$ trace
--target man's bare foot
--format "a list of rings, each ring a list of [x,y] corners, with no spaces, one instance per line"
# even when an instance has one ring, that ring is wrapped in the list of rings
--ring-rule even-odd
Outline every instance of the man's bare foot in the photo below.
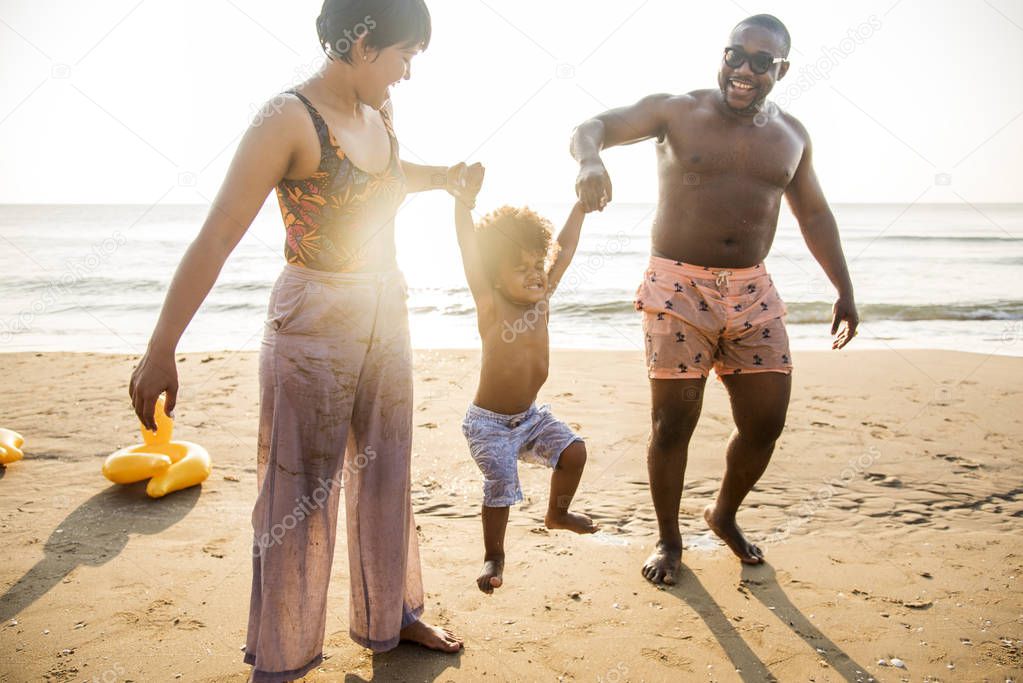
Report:
[[[477,580],[477,584],[481,591],[487,594],[492,594],[495,588],[499,588],[503,583],[503,578],[504,558],[499,559],[485,560],[484,566]]]
[[[647,559],[642,569],[642,573],[645,578],[655,584],[662,583],[668,585],[675,585],[677,574],[681,566],[681,557],[682,551],[681,547],[671,546],[659,540],[654,551]]]
[[[419,620],[400,630],[400,640],[417,643],[429,649],[450,653],[460,652],[463,646],[462,641],[449,630],[429,625],[421,620]]]
[[[569,512],[566,511],[560,515],[551,515],[549,512],[545,519],[545,526],[549,529],[563,529],[572,531],[578,534],[590,534],[594,533],[599,529],[599,525],[594,523],[590,517],[584,514]]]
[[[723,519],[715,515],[715,509],[712,504],[704,509],[704,517],[709,527],[718,537],[722,539],[744,564],[758,565],[763,562],[763,553],[759,547],[747,540],[733,517],[729,519]]]

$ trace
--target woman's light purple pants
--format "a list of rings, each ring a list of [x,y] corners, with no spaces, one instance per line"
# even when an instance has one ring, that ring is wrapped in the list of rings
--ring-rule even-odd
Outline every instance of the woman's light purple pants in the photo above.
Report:
[[[419,619],[424,605],[418,546],[410,499],[412,364],[406,303],[407,286],[401,273],[334,274],[288,265],[273,288],[260,356],[260,418],[257,473],[258,495],[253,512],[253,577],[245,661],[253,666],[256,683],[276,683],[301,677],[322,661],[328,588],[334,552],[340,491],[344,489],[350,574],[350,636],[358,643],[379,652],[397,646],[400,630]]]

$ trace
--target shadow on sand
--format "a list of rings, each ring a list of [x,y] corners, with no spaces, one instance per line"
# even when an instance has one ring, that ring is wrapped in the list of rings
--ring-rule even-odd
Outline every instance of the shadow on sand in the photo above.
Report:
[[[432,651],[416,644],[403,643],[389,652],[374,654],[372,658],[372,679],[365,679],[356,674],[347,674],[344,679],[345,683],[379,683],[387,681],[435,681],[450,670],[459,668],[462,652],[449,654]]]
[[[832,641],[822,634],[792,602],[779,584],[774,568],[768,563],[756,566],[743,565],[742,579],[749,592],[774,614],[779,620],[807,643],[816,657],[826,662],[833,671],[850,683],[866,682],[870,677],[865,668],[856,662]],[[693,572],[683,564],[677,585],[665,591],[686,603],[699,614],[730,660],[743,681],[749,683],[779,680],[744,640],[733,624]]]
[[[184,518],[200,498],[200,486],[177,492],[159,500],[150,499],[145,493],[146,481],[128,486],[111,486],[91,497],[68,515],[51,533],[44,546],[44,556],[0,597],[0,623],[12,619],[48,592],[79,566],[100,566],[117,556],[126,546],[131,536],[160,533]]]
[[[854,660],[837,645],[823,634],[791,601],[777,580],[775,569],[768,562],[757,566],[743,566],[742,577],[750,592],[785,625],[806,642],[819,659],[823,660],[837,673],[847,681],[856,683],[867,681],[870,677],[865,668]]]

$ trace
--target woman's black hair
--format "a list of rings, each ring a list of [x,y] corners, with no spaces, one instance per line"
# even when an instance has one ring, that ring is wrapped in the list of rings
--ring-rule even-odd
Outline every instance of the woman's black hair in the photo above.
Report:
[[[431,17],[424,0],[325,0],[316,25],[320,43],[327,56],[352,64],[352,49],[357,40],[365,36],[365,46],[378,51],[394,45],[414,46],[424,50],[429,46],[432,33]]]

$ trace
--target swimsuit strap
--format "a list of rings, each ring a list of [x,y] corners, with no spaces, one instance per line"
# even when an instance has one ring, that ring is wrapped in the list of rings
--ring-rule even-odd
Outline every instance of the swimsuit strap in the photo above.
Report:
[[[388,133],[392,137],[396,137],[393,126],[389,109],[386,105],[384,108],[380,109],[380,113]]]
[[[303,95],[296,90],[290,90],[286,93],[295,95],[304,105],[312,118],[314,125],[321,147],[321,155],[326,155],[327,150],[335,148],[331,141],[328,125],[322,116],[313,104]]]
[[[393,127],[389,106],[385,106],[380,111],[381,117],[384,123],[387,132],[389,136],[389,142],[391,149],[391,168],[400,163],[400,152],[396,134]]]

